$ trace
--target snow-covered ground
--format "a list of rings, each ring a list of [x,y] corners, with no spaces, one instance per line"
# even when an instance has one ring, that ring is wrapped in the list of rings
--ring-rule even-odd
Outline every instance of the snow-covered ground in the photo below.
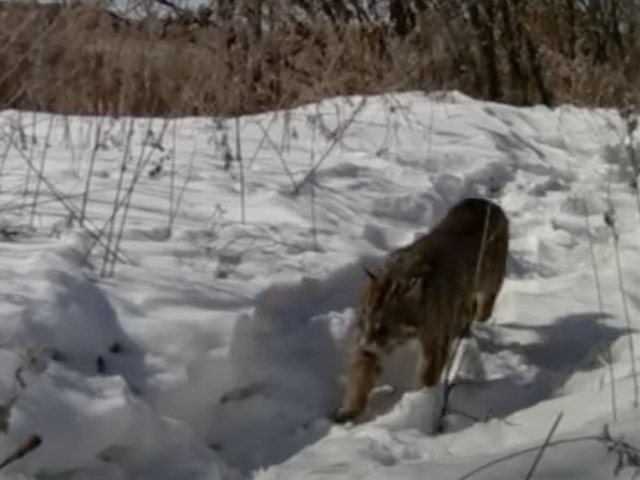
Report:
[[[393,96],[335,99],[293,110],[218,122],[207,118],[149,119],[68,117],[10,111],[0,113],[0,461],[36,434],[43,444],[3,470],[4,478],[60,478],[77,480],[172,479],[458,479],[485,463],[516,453],[512,458],[483,469],[470,478],[500,479],[525,478],[545,437],[563,414],[533,477],[573,479],[612,478],[624,445],[608,450],[602,427],[608,424],[612,437],[640,446],[640,410],[634,408],[632,345],[640,349],[640,217],[624,147],[625,125],[615,111],[539,107],[522,109],[475,101],[456,93],[427,95],[411,93]],[[346,335],[364,270],[433,225],[453,202],[467,195],[487,195],[503,206],[511,221],[509,274],[490,324],[476,327],[459,363],[444,433],[432,433],[442,390],[409,391],[415,355],[410,345],[393,358],[364,418],[355,425],[335,426],[327,418],[339,401]],[[613,211],[618,244],[604,217]],[[117,244],[119,260],[112,270],[111,255]],[[235,160],[239,144],[243,167]]]

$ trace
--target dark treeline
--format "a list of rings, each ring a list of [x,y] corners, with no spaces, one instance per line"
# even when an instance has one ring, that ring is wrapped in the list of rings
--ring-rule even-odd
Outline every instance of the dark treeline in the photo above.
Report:
[[[138,16],[108,11],[95,4],[51,5],[0,2],[0,107],[45,109],[64,112],[162,114],[213,114],[244,113],[291,106],[330,95],[411,90],[458,89],[477,97],[521,105],[571,103],[586,105],[615,106],[638,99],[640,88],[640,0],[220,0],[190,11],[172,0],[146,0],[130,5]]]

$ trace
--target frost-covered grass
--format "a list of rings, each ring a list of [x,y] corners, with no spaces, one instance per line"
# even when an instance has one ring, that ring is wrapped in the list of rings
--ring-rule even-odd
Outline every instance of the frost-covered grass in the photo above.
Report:
[[[637,342],[640,322],[640,220],[623,146],[626,127],[616,112],[565,107],[520,109],[476,101],[455,93],[428,96],[412,93],[393,96],[337,98],[294,110],[225,121],[202,118],[154,119],[67,117],[12,111],[0,113],[0,315],[0,401],[8,411],[7,425],[0,424],[0,461],[35,434],[43,444],[3,469],[7,478],[136,479],[339,479],[344,478],[457,479],[481,465],[516,452],[524,452],[480,471],[471,478],[524,478],[559,414],[563,415],[532,478],[592,479],[611,478],[623,446],[607,449],[623,433],[631,446],[640,444],[629,335]],[[410,391],[415,353],[411,345],[394,356],[363,420],[356,425],[335,426],[327,418],[338,402],[348,327],[364,268],[431,227],[453,202],[466,195],[488,195],[503,206],[511,221],[509,273],[490,325],[478,326],[464,349],[450,399],[444,434],[433,434],[433,417],[440,407],[441,389]],[[604,221],[615,212],[614,230]],[[609,425],[611,437],[602,436],[603,425]]]

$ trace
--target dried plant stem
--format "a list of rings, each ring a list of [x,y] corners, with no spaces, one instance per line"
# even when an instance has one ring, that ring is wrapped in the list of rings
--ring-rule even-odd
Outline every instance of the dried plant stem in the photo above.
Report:
[[[563,416],[562,411],[557,417],[552,426],[546,437],[544,442],[539,450],[529,471],[524,480],[531,480],[539,463],[543,456]]]
[[[585,227],[587,234],[589,245],[590,258],[594,275],[598,307],[600,314],[604,314],[604,304],[600,276],[595,253],[595,249],[593,241],[591,223],[589,219],[588,205],[585,198],[583,198],[584,213]],[[617,397],[616,392],[615,377],[613,369],[613,357],[611,349],[611,345],[607,342],[606,351],[606,359],[610,381],[611,403],[613,420],[616,421],[618,417],[617,412]]]
[[[137,183],[147,165],[151,159],[152,150],[145,157],[145,145],[143,144],[140,151],[132,179],[126,191],[126,198],[124,202],[124,210],[120,220],[120,224],[116,238],[114,251],[117,253],[119,251],[130,206]],[[108,276],[113,276],[115,271],[115,265],[117,262],[117,257],[113,255]],[[165,118],[158,142],[161,142],[165,132],[169,120]],[[151,131],[153,121],[151,119],[146,131]]]
[[[37,116],[37,112],[32,112],[32,123],[31,127],[32,129],[31,140],[29,143],[29,158],[32,163],[35,155],[36,141],[37,137],[36,136]],[[28,195],[30,186],[32,173],[31,169],[27,169],[25,179],[23,190],[22,198],[23,202],[22,204],[23,208],[26,208],[27,200]],[[22,118],[22,113],[20,113],[19,117]]]
[[[632,328],[623,273],[621,263],[619,244],[619,236],[616,225],[615,211],[611,197],[610,185],[608,195],[609,210],[604,214],[604,222],[610,229],[613,239],[614,254],[618,284],[618,289],[620,294],[623,311],[628,331],[627,336],[629,347],[632,371],[632,378],[634,389],[634,406],[638,407],[638,394],[639,394],[637,373],[635,351],[635,346],[633,336],[634,331]],[[611,178],[609,175],[609,182],[611,182]]]
[[[0,469],[4,468],[10,464],[22,458],[31,452],[37,449],[42,443],[42,439],[37,435],[31,435],[25,442],[19,446],[17,450],[0,463]]]
[[[437,417],[435,428],[436,433],[442,433],[445,429],[445,419],[449,411],[449,401],[451,393],[456,384],[454,382],[452,378],[453,366],[454,366],[456,357],[460,349],[460,345],[462,344],[463,339],[459,337],[454,340],[453,347],[448,358],[444,375],[442,380],[443,384],[442,393],[442,402],[440,407],[440,411]]]
[[[102,129],[105,116],[100,118],[96,126],[95,135],[85,182],[85,186],[83,194],[79,220],[80,226],[84,224],[92,179],[98,150],[99,150],[102,136]]]
[[[618,456],[618,461],[613,474],[617,476],[621,468],[625,466],[625,461],[630,463],[633,466],[640,464],[640,451],[635,447],[620,439],[615,439],[611,436],[608,425],[605,425],[600,435],[587,435],[552,441],[551,438],[559,422],[559,418],[557,418],[543,445],[526,448],[493,460],[483,464],[457,479],[458,480],[466,480],[485,470],[497,465],[526,454],[536,451],[540,454],[542,446],[546,451],[547,447],[586,442],[597,442],[603,444],[607,451]]]
[[[631,360],[633,386],[634,390],[634,407],[639,407],[639,389],[636,362],[635,349],[635,343],[633,337],[633,329],[631,325],[630,313],[626,296],[626,292],[621,264],[619,248],[617,235],[614,235],[614,249],[617,274],[619,291],[621,296],[621,300],[628,330],[627,336]]]
[[[622,68],[628,59],[637,58],[638,50],[634,22],[621,19],[638,17],[638,2],[624,1],[625,8],[611,9],[611,15],[602,15],[600,8],[584,7],[580,22],[567,30],[565,2],[523,2],[516,8],[507,1],[490,16],[482,6],[472,16],[466,2],[427,2],[423,0],[404,0],[391,3],[414,5],[403,11],[420,10],[420,22],[409,21],[402,32],[389,26],[399,24],[392,8],[376,17],[357,0],[253,2],[248,3],[281,4],[249,13],[243,7],[233,8],[222,17],[214,6],[211,21],[197,22],[198,13],[167,0],[158,0],[135,8],[138,18],[122,18],[103,5],[71,5],[52,10],[47,4],[26,8],[7,8],[0,29],[0,56],[7,68],[0,76],[2,103],[10,108],[96,114],[205,115],[233,115],[292,107],[335,95],[378,94],[384,91],[456,89],[487,99],[525,104],[571,102],[612,105],[625,92],[637,94],[637,68]],[[469,35],[490,29],[507,33],[484,39],[496,48],[476,48],[465,41]],[[159,19],[151,4],[169,5],[174,17],[163,19],[163,28],[155,28]],[[335,15],[316,5],[338,5],[360,18],[355,23],[346,15]],[[232,35],[239,40],[229,49],[222,40]],[[88,69],[85,64],[98,53],[101,60]],[[120,68],[122,74],[116,83],[109,73]],[[259,35],[248,31],[247,24],[259,25]],[[577,40],[597,48],[574,48]],[[584,65],[592,66],[588,81],[584,80]],[[383,1],[367,0],[372,8],[379,8]],[[403,41],[419,32],[420,42]],[[499,69],[491,75],[484,69],[491,64]],[[622,55],[601,55],[619,49]],[[539,76],[542,67],[549,75]],[[50,73],[52,82],[42,77]],[[68,46],[60,53],[59,44]],[[294,17],[287,10],[296,9]]]
[[[366,98],[363,97],[360,102],[353,111],[348,119],[343,123],[342,123],[333,136],[333,141],[301,181],[297,184],[293,190],[293,194],[297,195],[305,184],[314,177],[315,174],[322,164],[329,156],[335,148],[342,140],[345,133],[355,120],[359,114],[364,108],[366,104]]]
[[[457,336],[453,341],[453,346],[446,363],[445,375],[442,381],[444,382],[442,404],[440,412],[437,418],[436,431],[440,432],[444,431],[444,421],[447,414],[449,398],[454,384],[450,378],[454,363],[456,357],[463,341],[462,336]],[[476,261],[473,284],[474,286],[478,284],[481,273],[481,269],[487,246],[487,240],[490,232],[489,231],[491,212],[490,208],[487,208],[483,226],[483,233],[481,239],[480,247]],[[461,310],[458,315],[464,314],[465,307],[461,301],[455,306]],[[472,321],[475,321],[479,312],[475,312]]]
[[[311,234],[315,250],[319,250],[319,246],[317,236],[316,202],[315,195],[315,174],[312,173],[309,181],[310,185],[310,204],[311,226]],[[315,163],[315,153],[316,131],[316,122],[312,120],[311,123],[311,134],[310,155],[309,159],[311,172],[313,172],[313,167]]]
[[[189,167],[187,172],[185,178],[184,182],[179,192],[175,201],[173,209],[170,213],[170,224],[174,225],[173,224],[180,208],[184,194],[192,176],[193,170],[194,161],[197,150],[197,146],[194,146],[190,158]]]
[[[282,153],[282,149],[275,144],[275,143],[269,134],[268,130],[259,123],[258,124],[259,128],[263,130],[263,136],[261,140],[261,144],[265,140],[270,144],[273,150],[276,154],[282,166],[283,170],[287,176],[293,188],[295,189],[296,183],[292,173]],[[253,156],[257,155],[257,150],[256,152]]]
[[[168,224],[168,236],[172,234],[175,217],[174,213],[175,191],[176,161],[177,153],[177,126],[178,120],[174,120],[172,127],[172,145],[170,170],[169,201]]]
[[[4,171],[9,152],[13,144],[14,140],[15,133],[16,133],[14,129],[10,129],[9,137],[6,141],[5,147],[2,155],[2,159],[0,162],[0,180],[4,174]],[[0,183],[0,191],[2,191],[2,183]]]
[[[255,149],[253,153],[249,159],[247,163],[247,168],[252,168],[256,160],[258,155],[264,146],[265,141],[270,140],[273,147],[274,143],[270,138],[270,131],[272,127],[275,123],[278,117],[278,112],[271,113],[271,115],[268,123],[266,127],[262,125],[262,121],[256,121],[255,125],[262,130],[262,136]],[[278,148],[274,148],[274,150],[281,150]]]
[[[107,271],[110,259],[111,250],[111,246],[114,234],[115,222],[116,217],[125,174],[127,167],[128,158],[130,154],[131,144],[131,137],[133,136],[134,124],[134,120],[130,118],[126,134],[125,147],[122,158],[119,175],[117,183],[111,218],[111,222],[109,223],[106,242],[107,246],[104,253],[100,276],[104,278],[107,276]]]
[[[44,172],[45,162],[48,150],[55,116],[50,115],[47,130],[41,152],[39,168],[38,170],[39,174],[36,180],[36,186],[34,194],[29,223],[33,228],[35,219],[42,181],[44,177]]]
[[[240,116],[235,116],[235,126],[236,160],[239,169],[240,185],[240,194],[241,216],[241,222],[246,223],[246,195],[245,174],[244,165],[241,148]]]
[[[74,196],[66,196],[58,191],[58,190],[45,176],[40,176],[37,167],[34,165],[32,160],[17,146],[16,150],[25,162],[30,170],[40,177],[43,183],[55,198],[55,200],[65,208],[72,219],[78,220],[79,216],[74,207],[68,200]],[[110,251],[108,246],[102,238],[102,233],[96,233],[93,229],[94,225],[86,221],[83,227],[84,231],[88,233],[95,243],[104,247],[106,251]],[[126,258],[121,255],[119,255],[121,261],[126,261]]]

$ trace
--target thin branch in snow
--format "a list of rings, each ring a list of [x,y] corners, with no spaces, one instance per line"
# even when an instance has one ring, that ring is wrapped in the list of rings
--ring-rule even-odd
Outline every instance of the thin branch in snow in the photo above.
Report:
[[[452,390],[458,385],[456,382],[451,379],[454,362],[458,351],[462,342],[462,338],[456,338],[454,345],[449,357],[445,371],[444,377],[442,380],[443,384],[442,395],[442,402],[435,426],[435,430],[438,434],[444,432],[445,426],[445,419],[449,411],[449,401]]]
[[[22,458],[31,452],[35,450],[42,444],[42,440],[40,436],[34,434],[29,437],[25,442],[18,447],[18,449],[3,461],[0,464],[0,470],[4,468],[10,464]]]
[[[632,372],[632,376],[634,391],[634,406],[639,407],[639,390],[637,372],[634,340],[629,309],[627,300],[627,296],[621,264],[619,244],[619,236],[616,228],[615,217],[615,211],[611,202],[608,211],[605,213],[604,218],[605,223],[611,230],[613,237],[614,255],[618,281],[618,288],[620,295],[628,331],[627,337],[628,339]]]
[[[36,184],[30,216],[29,224],[33,228],[35,220],[40,192],[42,184],[42,179],[44,176],[45,163],[48,151],[55,116],[51,116],[49,120],[47,130],[41,152],[39,168],[39,173],[36,180]]]
[[[591,224],[589,218],[588,206],[585,197],[583,200],[585,227],[589,244],[589,249],[597,296],[599,313],[604,315],[604,304],[602,291],[599,271],[596,259],[595,250],[592,234]],[[610,379],[610,385],[613,421],[617,421],[617,399],[615,382],[615,378],[613,370],[613,357],[611,349],[611,345],[607,342],[606,355],[606,362],[608,366],[608,371]]]
[[[79,216],[79,222],[81,226],[84,224],[88,202],[92,177],[93,179],[93,174],[98,151],[100,147],[104,117],[100,117],[96,125],[96,131],[87,173],[86,175],[84,191],[83,191],[81,208]]]
[[[453,341],[453,347],[448,357],[443,382],[443,396],[441,409],[437,418],[436,430],[439,434],[444,431],[444,421],[447,414],[449,398],[452,388],[456,385],[451,383],[450,376],[452,375],[453,365],[463,339],[461,333],[456,331],[457,336]],[[483,262],[487,247],[487,239],[489,235],[489,230],[491,210],[487,207],[483,228],[483,232],[475,268],[473,285],[477,285],[480,277]],[[480,306],[478,305],[467,327],[471,328],[471,323],[475,322],[480,314]],[[462,311],[467,309],[465,304],[460,300],[457,306],[461,311],[458,315],[463,315]]]
[[[466,480],[473,477],[477,474],[494,466],[526,454],[540,450],[540,446],[535,446],[533,447],[529,447],[495,459],[483,464],[460,477],[456,480]],[[584,436],[547,442],[547,448],[553,446],[591,441],[601,441],[603,436],[597,435],[586,435]]]
[[[305,177],[294,187],[292,194],[294,195],[298,195],[305,184],[309,181],[313,179],[315,174],[323,163],[329,156],[338,144],[340,144],[345,133],[355,120],[360,112],[363,110],[366,104],[366,97],[363,97],[360,102],[353,111],[350,117],[336,130],[332,136],[333,138],[332,142],[318,160],[309,171]]]
[[[315,175],[314,173],[310,179],[310,204],[311,226],[311,234],[315,250],[319,250],[319,246],[317,236],[316,202],[315,181]],[[313,171],[313,167],[315,163],[315,148],[317,125],[317,120],[316,116],[310,115],[307,120],[311,127],[310,152],[310,157],[309,159],[311,171]]]
[[[178,121],[176,118],[172,125],[172,147],[170,155],[171,166],[170,175],[169,195],[168,224],[167,231],[169,238],[172,234],[175,216],[173,216],[175,199],[175,186],[176,168],[177,146],[177,127]]]
[[[624,468],[629,467],[635,468],[637,472],[640,468],[640,450],[621,439],[614,439],[611,435],[608,426],[605,425],[602,432],[598,435],[588,435],[552,441],[550,439],[559,422],[559,416],[553,426],[542,446],[539,446],[529,447],[495,459],[481,465],[458,478],[457,480],[466,480],[473,477],[477,474],[494,466],[526,454],[536,451],[540,452],[542,447],[546,450],[548,447],[585,442],[600,442],[606,447],[608,452],[617,455],[618,458],[614,472],[615,475],[619,474]]]
[[[115,197],[113,201],[112,216],[112,220],[109,224],[106,239],[106,246],[103,258],[100,276],[104,278],[108,275],[108,268],[111,258],[113,237],[115,233],[115,223],[122,190],[123,189],[124,179],[130,154],[132,137],[134,133],[134,119],[129,119],[128,126],[126,133],[126,139],[119,172],[116,188]]]
[[[625,467],[633,467],[636,471],[633,478],[637,478],[640,467],[640,450],[624,441],[623,438],[615,439],[610,435],[609,427],[605,424],[603,431],[603,442],[606,446],[609,453],[613,453],[618,457],[614,471],[614,475],[617,477]]]
[[[268,142],[278,158],[284,171],[288,178],[292,186],[295,190],[296,185],[295,180],[291,171],[283,155],[283,148],[277,145],[271,137],[268,130],[272,122],[270,122],[266,129],[260,122],[257,122],[257,126],[263,131],[263,136],[260,141],[259,148],[263,141]],[[251,161],[250,166],[252,165],[257,154],[259,150],[257,148]]]
[[[539,451],[525,479],[526,480],[531,480],[539,463],[545,452],[563,416],[562,411],[557,417],[552,426],[546,437],[544,442]]]
[[[115,270],[115,266],[117,262],[117,253],[119,252],[130,207],[134,191],[139,179],[150,160],[153,152],[153,148],[146,154],[146,143],[142,144],[140,152],[133,177],[125,193],[126,200],[124,204],[124,210],[121,217],[120,225],[115,242],[115,254],[112,258],[108,276],[113,277]],[[164,119],[162,126],[161,132],[158,139],[153,141],[156,149],[161,144],[168,125],[169,119]],[[150,120],[148,125],[147,132],[151,131],[153,120]]]
[[[244,163],[242,155],[241,146],[240,119],[238,115],[235,118],[235,134],[236,152],[235,159],[238,164],[240,180],[240,193],[241,215],[241,222],[246,223],[246,195],[245,174]]]
[[[72,218],[77,220],[79,215],[74,206],[70,201],[71,197],[62,194],[56,187],[47,177],[40,175],[40,172],[34,164],[31,158],[26,155],[19,146],[14,144],[16,152],[20,155],[27,165],[29,169],[41,178],[42,182],[53,196],[67,211]],[[109,245],[105,243],[101,237],[101,233],[99,234],[94,231],[91,222],[84,222],[87,223],[81,227],[91,236],[94,242],[104,247],[107,251],[111,252]],[[126,256],[125,258],[120,251],[120,253],[112,253],[119,256],[121,261],[127,261]]]

